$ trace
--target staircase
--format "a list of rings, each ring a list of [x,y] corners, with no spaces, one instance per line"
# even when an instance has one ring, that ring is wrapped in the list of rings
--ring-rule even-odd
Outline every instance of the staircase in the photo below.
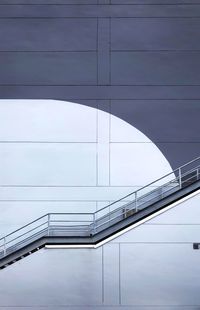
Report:
[[[0,239],[0,270],[48,245],[80,245],[97,246],[99,243],[132,225],[138,223],[168,206],[173,203],[194,192],[200,189],[200,156],[159,179],[136,191],[93,213],[51,213],[43,216]]]

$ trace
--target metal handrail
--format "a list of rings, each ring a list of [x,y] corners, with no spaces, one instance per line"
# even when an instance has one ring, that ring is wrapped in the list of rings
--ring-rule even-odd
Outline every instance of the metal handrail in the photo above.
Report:
[[[5,236],[1,238],[0,237],[0,241],[5,238],[8,237],[13,234],[29,226],[43,218],[46,218],[44,217],[48,216],[48,214],[46,214],[42,216],[27,224],[12,232]]]
[[[176,178],[170,181],[169,182],[162,185],[152,191],[149,192],[141,196],[137,199],[137,201],[143,200],[146,197],[150,196],[151,194],[156,192],[159,191],[160,188],[164,188],[165,187],[169,184],[173,182],[178,179],[180,178],[178,177],[176,177]],[[115,213],[126,206],[133,204],[135,201],[135,200],[131,200],[133,201],[128,202],[124,205],[117,208],[109,212],[109,215],[111,215]],[[152,200],[162,195],[163,194],[159,193],[158,194],[153,197],[152,197],[148,200],[140,204],[140,206],[144,204],[145,203],[147,203]],[[95,214],[102,211],[102,210],[107,208],[111,205],[109,205],[105,207],[96,211]],[[183,176],[184,176],[189,173],[193,171],[195,171],[195,169],[192,169],[182,175]],[[104,214],[101,218],[97,218],[97,220],[102,219],[108,216],[108,214]],[[192,177],[185,179],[187,180],[181,181],[184,183],[193,178],[193,175]],[[165,191],[165,193],[166,195],[166,192],[171,191],[172,187],[173,188],[172,186],[169,190]],[[123,198],[119,200],[113,203],[113,204],[119,201],[123,200]],[[134,209],[135,208],[131,208],[130,210]],[[144,188],[143,186],[142,190]],[[137,192],[140,190],[136,191]],[[133,194],[135,193],[134,191]]]
[[[99,228],[106,225],[108,227],[112,225],[114,220],[116,224],[116,219],[119,218],[118,222],[125,217],[126,211],[135,210],[135,212],[139,212],[144,204],[143,209],[151,205],[155,200],[157,201],[162,198],[168,196],[173,189],[178,190],[187,185],[188,181],[200,180],[200,163],[190,169],[189,165],[193,164],[198,161],[200,161],[200,157],[198,157],[193,160],[183,165],[162,177],[136,190],[106,206],[94,212],[81,212],[77,213],[73,212],[63,213],[48,213],[12,232],[1,238],[0,239],[0,253],[3,252],[3,257],[7,256],[7,250],[9,253],[16,247],[20,248],[34,240],[42,232],[44,236],[50,236],[52,232],[54,236],[60,232],[67,233],[74,232],[87,233],[91,236],[106,228]],[[156,187],[155,184],[173,175],[173,179],[166,182]],[[111,211],[110,212],[110,207],[122,201],[125,203]],[[144,189],[151,188],[155,185],[154,189],[147,192],[140,196],[139,195]],[[75,214],[75,218],[70,220],[68,217],[66,220],[62,216],[71,216]],[[19,242],[15,242],[12,246],[8,245],[21,238],[23,239]],[[46,229],[38,230],[38,229],[46,224]],[[126,198],[133,196],[127,203]],[[103,215],[100,214],[107,209],[108,211]],[[188,167],[188,170],[182,171],[184,167]],[[27,237],[31,232],[36,231],[35,233]],[[196,171],[196,175],[188,175]],[[91,216],[91,218],[87,220],[85,216]],[[37,223],[42,220],[46,220],[43,223]],[[163,191],[161,190],[165,188],[168,190]],[[14,237],[10,240],[8,240],[11,236]],[[175,186],[170,186],[173,182]],[[99,213],[101,216],[98,218]],[[178,176],[176,173],[178,170]],[[80,217],[84,216],[84,219]],[[57,220],[56,217],[60,217]],[[81,223],[78,226],[77,223]],[[81,229],[84,227],[85,230]],[[33,226],[36,222],[37,224]]]
[[[109,215],[114,214],[121,209],[122,209],[122,213],[116,215],[110,219],[110,218],[102,223],[99,224],[95,227],[96,229],[103,226],[111,221],[115,220],[115,219],[120,217],[125,214],[126,214],[126,210],[124,210],[124,207],[126,207],[134,202],[135,201],[132,201],[124,206],[124,205],[120,207],[119,208],[112,211],[107,214],[104,215],[100,218],[96,220],[96,222],[100,221],[104,218],[108,218]],[[158,195],[151,198],[147,201],[145,201],[139,205],[140,207],[146,203],[155,199],[160,196],[162,196],[162,193],[158,194]],[[191,179],[193,178],[193,176],[185,180],[183,181],[186,182]],[[128,209],[130,211],[135,209],[135,207]],[[171,191],[171,188],[165,192],[166,195],[166,192]],[[137,200],[139,200],[143,197],[139,197],[141,198]],[[139,208],[138,211],[140,210]]]
[[[73,213],[69,212],[71,213],[67,212],[69,213],[47,213],[44,215],[34,220],[14,231],[1,238],[0,237],[0,241],[4,239],[6,237],[8,237],[13,234],[25,228],[42,219],[48,216],[49,215],[78,215],[76,214],[83,215],[93,215],[93,213],[86,213],[88,212],[82,213],[77,213],[73,212],[75,213],[71,212]]]
[[[191,164],[192,163],[198,161],[196,160],[200,160],[200,157],[198,157],[193,160],[177,168],[171,172],[159,178],[154,181],[151,182],[135,191],[132,192],[123,197],[108,205],[94,212],[96,213],[107,208],[112,205],[123,200],[128,197],[141,191],[146,188],[147,188],[152,185],[156,183],[173,174],[175,174],[176,171],[178,171],[184,167]],[[155,189],[158,189],[160,187],[164,186],[162,185],[160,185],[160,186]],[[179,176],[175,178],[178,178],[179,180]]]
[[[17,236],[17,237],[6,242],[6,244],[8,244],[14,241],[15,240],[19,239],[20,237],[24,236],[40,227],[41,227],[48,223],[48,221],[45,222],[33,228],[26,232],[25,232],[21,235]]]

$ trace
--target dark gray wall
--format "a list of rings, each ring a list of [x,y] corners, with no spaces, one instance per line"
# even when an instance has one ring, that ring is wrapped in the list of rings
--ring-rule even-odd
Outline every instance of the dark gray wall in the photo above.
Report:
[[[199,155],[200,145],[199,131],[200,99],[200,0],[58,0],[0,0],[0,99],[57,99],[71,101],[93,106],[108,110],[132,124],[142,131],[158,145],[173,167],[177,166]]]

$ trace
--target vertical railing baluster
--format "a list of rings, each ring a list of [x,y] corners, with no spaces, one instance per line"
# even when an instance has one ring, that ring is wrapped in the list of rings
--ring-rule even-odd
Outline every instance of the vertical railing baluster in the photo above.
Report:
[[[48,236],[50,236],[50,214],[48,214]]]
[[[6,256],[6,237],[4,237],[4,256]]]
[[[127,211],[126,204],[123,210],[122,208],[123,212],[123,217],[126,218],[127,216]]]
[[[136,213],[138,210],[138,205],[137,192],[135,192],[135,207]]]
[[[182,187],[182,179],[181,168],[179,168],[179,182],[180,190]]]
[[[97,233],[96,232],[96,217],[94,212],[93,214],[93,234]]]
[[[163,197],[163,193],[164,189],[163,191],[164,187],[163,185],[161,188],[161,200]]]

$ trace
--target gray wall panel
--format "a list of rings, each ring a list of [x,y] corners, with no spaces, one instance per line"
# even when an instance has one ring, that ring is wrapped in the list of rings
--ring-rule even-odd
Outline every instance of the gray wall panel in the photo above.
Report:
[[[69,100],[75,102],[88,99],[87,105],[91,105],[90,100],[133,99],[151,99],[162,100],[171,99],[200,100],[199,71],[199,53],[183,53],[178,50],[199,49],[199,32],[200,0],[189,1],[185,0],[123,0],[100,0],[62,0],[58,1],[52,0],[1,0],[0,5],[0,16],[1,22],[0,33],[1,43],[0,50],[19,50],[23,49],[31,51],[40,50],[44,51],[73,50],[95,50],[98,46],[98,51],[92,54],[83,55],[63,53],[51,55],[30,53],[29,55],[21,54],[0,54],[1,71],[0,76],[0,86],[0,98],[35,98]],[[162,140],[174,133],[173,142],[183,132],[182,139],[186,140],[187,129],[184,123],[183,114],[177,115],[178,126],[176,130],[171,129],[156,130],[157,119],[161,119],[164,125],[169,118],[167,113],[166,122],[160,108],[157,110],[153,108],[156,115],[156,122],[146,122],[145,118],[139,117],[140,122],[131,114],[130,118],[122,110],[117,116],[129,119],[130,123],[146,133],[154,141]],[[184,149],[179,142],[174,149],[165,144],[162,149],[173,167],[187,159],[191,159],[199,152],[198,147],[185,145]],[[110,68],[110,48],[124,50],[174,50],[170,53],[157,53],[151,54],[144,52],[133,53],[130,58],[125,53],[121,59],[115,52],[112,58],[112,68]],[[189,127],[187,138],[193,137],[197,138],[198,127],[195,120]],[[123,86],[110,86],[110,79],[111,73],[115,84],[121,82]],[[127,86],[136,83],[153,84],[153,86]],[[111,42],[110,24],[112,22],[112,40]],[[99,23],[99,31],[97,31],[97,23]],[[167,86],[169,83],[176,86]],[[158,87],[155,84],[164,85]],[[96,18],[106,18],[101,20]],[[122,61],[121,66],[118,61]],[[48,84],[52,86],[44,86]],[[149,104],[153,104],[150,100]],[[184,154],[180,153],[184,150]]]
[[[152,307],[150,306],[139,307],[139,309],[138,308],[138,306],[121,306],[123,305],[117,306],[115,304],[114,308],[115,310],[155,310],[155,306]],[[113,310],[113,306],[104,306],[106,305],[100,306],[96,306],[92,305],[91,307],[85,306],[73,306],[73,310],[87,310],[91,309],[98,310]],[[156,306],[156,310],[179,310],[180,308],[180,306],[160,306]],[[199,306],[184,306],[184,310],[199,310]],[[63,306],[58,306],[60,305],[56,306],[51,306],[50,309],[53,310],[63,310]],[[3,309],[8,310],[19,310],[19,307],[14,307],[16,306],[12,307],[3,307]],[[37,307],[31,306],[31,310],[43,310],[47,307]],[[65,309],[71,309],[71,306],[65,306]],[[1,306],[0,308],[1,310]]]
[[[96,17],[114,17],[112,18],[121,17],[135,17],[139,18],[152,17],[168,17],[172,18],[177,17],[200,17],[200,5],[196,5],[184,5],[180,7],[175,5],[152,5],[148,6],[142,5],[136,5],[132,6],[128,5],[80,5],[24,5],[1,5],[0,18],[12,17],[17,18],[40,18],[44,17],[49,18],[64,18],[68,17],[73,18],[83,17],[87,18]]]
[[[28,56],[21,54],[6,55],[0,52],[1,74],[1,84],[15,84],[11,86],[0,86],[0,98],[35,98],[69,100],[75,102],[80,102],[85,99],[84,104],[91,105],[90,100],[133,99],[148,99],[164,100],[169,99],[200,100],[199,74],[199,53],[183,53],[178,50],[199,49],[198,18],[200,14],[200,0],[189,1],[185,0],[144,0],[112,0],[110,6],[108,0],[73,0],[42,0],[2,0],[0,10],[1,25],[0,30],[2,34],[0,50],[15,50],[25,49],[32,51],[37,49],[57,51],[62,50],[95,50],[98,46],[98,51],[92,54],[82,55],[75,60],[77,54],[58,54],[54,53],[52,57],[31,52]],[[160,140],[160,130],[156,130],[157,119],[161,119],[164,125],[169,118],[166,113],[166,122],[160,109],[154,109],[154,104],[150,101],[156,114],[156,121],[147,127],[145,118],[139,117],[140,123],[131,112],[131,117],[122,111],[116,116],[128,118],[131,124],[143,131],[154,141]],[[197,144],[188,149],[188,145],[183,148],[177,145],[174,149],[165,145],[162,149],[165,155],[174,167],[185,160],[195,156],[199,151]],[[176,116],[180,126],[177,135],[173,129],[163,129],[165,138],[174,132],[173,142],[183,130],[182,140],[189,141],[190,136],[197,137],[198,127],[195,120],[187,131],[183,119],[183,112]],[[112,61],[112,75],[114,82],[122,82],[123,86],[110,86],[110,48],[124,50],[131,49],[142,50],[146,52],[132,53],[132,57],[122,56],[128,60],[119,63],[121,57],[114,55]],[[146,50],[159,50],[168,49],[174,51],[167,54],[156,52],[151,56]],[[140,83],[150,83],[154,86],[129,86],[125,84]],[[105,18],[98,21],[100,31],[97,31],[97,18]],[[110,33],[110,21],[112,25],[112,33]],[[25,82],[26,86],[16,86]],[[162,82],[163,86],[154,85]],[[177,86],[166,86],[170,83]],[[84,56],[88,60],[83,60]],[[50,86],[45,86],[48,82]],[[173,104],[178,104],[175,100]],[[191,119],[188,119],[190,125]],[[34,25],[33,29],[30,25]],[[180,153],[184,150],[184,154]]]
[[[149,5],[155,4],[159,5],[163,5],[170,4],[175,5],[182,4],[180,5],[189,4],[196,4],[200,3],[200,0],[191,0],[193,1],[187,0],[111,0],[111,4],[127,4],[134,5],[138,4]],[[18,0],[7,0],[8,1],[20,1]],[[5,0],[3,0],[3,1],[7,1]],[[35,0],[31,0],[33,1]]]
[[[45,19],[33,20],[29,19],[21,20],[23,19],[0,20],[0,39],[1,43],[0,47],[0,51],[18,51],[22,50],[33,51],[50,51],[91,50],[96,50],[96,41],[97,23],[95,19],[83,19],[71,19],[59,20],[55,19],[51,20]]]
[[[0,85],[0,93],[1,99],[57,99],[81,103],[83,100],[83,104],[91,106],[91,101],[100,100],[106,100],[110,99],[115,100],[158,100],[158,102],[167,99],[176,103],[176,100],[193,100],[200,101],[200,86],[158,86],[154,85],[142,86],[118,86],[110,85],[99,86],[95,85],[86,87],[77,85],[55,85],[54,87],[45,85],[31,85],[25,86],[21,85],[17,86],[7,85]],[[145,122],[143,121],[140,125],[145,128]],[[123,113],[118,115],[118,117],[123,118],[124,114]],[[134,127],[134,120],[130,120]],[[155,116],[159,118],[159,114]],[[127,114],[125,118],[128,118]]]
[[[98,0],[58,0],[60,1],[56,0],[1,0],[1,2],[0,4],[5,4],[9,5],[14,4],[23,4],[28,5],[33,4],[37,5],[38,4],[45,4],[49,5],[56,4],[68,4],[79,5],[96,4],[98,3]],[[196,1],[198,0],[194,0]]]
[[[199,49],[199,26],[200,6],[200,0],[111,0],[112,5],[106,0],[0,0],[0,50],[18,50],[25,49],[30,51],[87,50],[94,50],[94,53],[0,53],[0,84],[14,84],[12,85],[0,85],[0,98],[28,98],[69,100],[92,106],[97,106],[104,110],[109,108],[106,102],[113,99],[111,112],[131,123],[156,142],[174,168],[199,154],[200,148],[199,132],[200,70],[200,52],[180,52],[180,50]],[[40,310],[49,307],[54,310],[66,308],[77,310],[95,309],[158,310],[176,310],[182,308],[186,310],[196,310],[200,308],[199,287],[199,252],[192,249],[192,242],[199,234],[196,225],[190,230],[196,233],[188,235],[187,226],[177,229],[174,224],[173,229],[176,241],[181,236],[191,244],[110,244],[101,249],[93,250],[41,251],[0,272],[0,308],[5,309],[18,309],[22,307]],[[93,194],[89,196],[87,187],[81,197],[79,189],[63,188],[56,192],[52,189],[21,189],[17,194],[14,188],[1,190],[2,197],[6,199],[37,199],[60,199],[62,194],[66,199],[94,199]],[[144,230],[156,229],[151,235],[158,241],[156,233],[161,232],[159,241],[173,241],[172,230],[169,236],[164,228],[152,225],[150,229],[146,226]],[[123,86],[110,86],[110,48],[124,50],[142,50],[146,52],[112,53],[112,82]],[[103,188],[98,188],[98,199],[113,199]],[[159,52],[150,53],[146,50],[166,50],[173,50],[169,53]],[[119,195],[119,188],[112,187],[112,196]],[[128,86],[127,84],[148,84],[148,86]],[[100,26],[97,32],[97,18],[106,18],[98,21]],[[195,219],[181,220],[186,224]],[[110,21],[112,25],[112,33],[110,33]]]
[[[111,109],[111,113],[115,115],[121,115],[123,119],[130,123],[133,122],[137,128],[141,130],[151,139],[155,142],[200,142],[199,131],[200,100],[112,100]],[[187,125],[192,123],[192,127]]]
[[[173,143],[156,143],[156,144],[165,155],[166,151],[168,154],[168,158],[169,162],[172,162],[173,160],[173,165],[174,169],[197,157],[199,157],[200,151],[200,143],[195,142],[197,143],[188,142],[180,143],[177,142]],[[178,157],[177,154],[180,154]]]
[[[200,26],[200,20],[196,18],[197,19],[174,19],[170,21],[167,19],[158,18],[154,19],[153,18],[139,19],[126,19],[120,18],[122,19],[112,19],[111,29],[112,37],[111,48],[114,50],[172,50],[182,49],[185,50],[200,49],[200,34],[199,30]]]
[[[168,4],[192,4],[190,3],[196,4],[200,3],[200,0],[191,0],[193,1],[187,0],[139,0],[89,0],[59,0],[59,4],[83,5],[92,4],[143,4],[155,4],[159,5]],[[32,4],[58,4],[58,0],[1,0],[1,4],[23,4],[27,5]]]
[[[187,85],[200,84],[200,52],[177,52],[173,53],[169,52],[121,52],[112,52],[112,61],[111,66],[112,70],[111,77],[112,84],[131,85],[167,85]]]
[[[0,55],[0,65],[1,69],[0,74],[0,84],[34,84],[38,85],[43,84],[81,84],[96,84],[96,53],[91,52],[85,53],[87,52],[79,53],[81,52],[72,53],[74,52],[62,53],[57,52],[33,53],[10,53],[2,52]]]
[[[98,85],[106,85],[110,83],[110,23],[109,19],[105,18],[101,18],[99,19],[98,20],[98,48]]]

